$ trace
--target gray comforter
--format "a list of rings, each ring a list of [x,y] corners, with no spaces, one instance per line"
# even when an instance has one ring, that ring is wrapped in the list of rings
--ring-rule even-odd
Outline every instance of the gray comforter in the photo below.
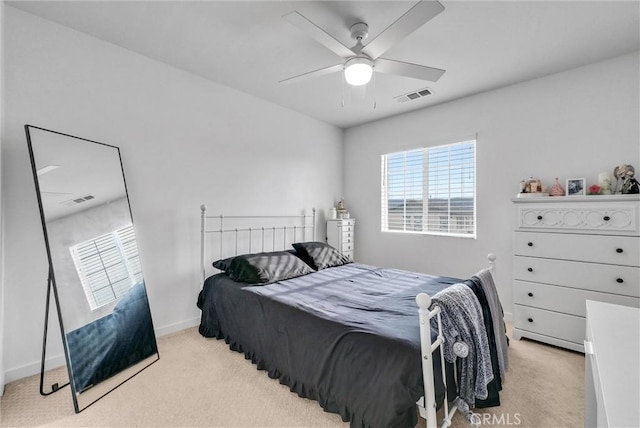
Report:
[[[265,286],[248,286],[231,281],[224,273],[207,278],[197,303],[202,310],[202,319],[199,330],[203,336],[225,339],[232,349],[244,353],[247,358],[301,396],[317,400],[326,411],[339,414],[354,427],[414,427],[417,421],[416,402],[423,394],[418,317],[415,296],[422,291],[432,295],[459,280],[353,263]],[[439,353],[434,353],[436,400],[440,404],[445,394],[439,367]]]

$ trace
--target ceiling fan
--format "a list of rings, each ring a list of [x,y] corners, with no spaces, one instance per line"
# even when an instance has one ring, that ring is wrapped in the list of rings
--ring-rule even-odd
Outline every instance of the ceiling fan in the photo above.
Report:
[[[375,38],[364,46],[363,42],[368,36],[368,24],[359,22],[350,27],[351,36],[356,42],[355,46],[350,48],[344,45],[331,35],[298,12],[294,11],[284,15],[284,19],[307,33],[318,42],[342,58],[345,62],[305,73],[282,80],[278,83],[286,84],[298,82],[332,73],[343,71],[346,82],[353,86],[365,85],[372,79],[373,71],[404,76],[435,82],[444,74],[445,70],[416,64],[393,60],[379,57],[395,44],[433,18],[444,10],[444,6],[436,0],[420,1],[383,31]]]

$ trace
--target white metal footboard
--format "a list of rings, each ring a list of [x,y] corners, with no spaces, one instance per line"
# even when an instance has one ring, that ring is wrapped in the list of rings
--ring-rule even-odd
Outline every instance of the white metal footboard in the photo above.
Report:
[[[441,310],[437,305],[431,312],[429,309],[431,305],[431,297],[425,293],[421,293],[416,296],[416,301],[419,309],[420,334],[423,378],[425,395],[417,402],[418,409],[421,417],[425,419],[427,428],[437,427],[438,425],[436,413],[437,409],[437,404],[435,398],[435,391],[433,365],[433,352],[440,347],[440,356],[442,379],[444,384],[445,396],[443,405],[444,409],[444,416],[441,427],[445,428],[451,425],[451,421],[457,409],[457,405],[452,405],[450,411],[448,399],[446,395],[447,390],[444,351],[442,345],[445,341],[442,331]],[[437,337],[435,341],[431,342],[431,331],[430,322],[433,317],[437,317]],[[492,253],[488,254],[489,264],[489,268],[494,274],[496,256]]]

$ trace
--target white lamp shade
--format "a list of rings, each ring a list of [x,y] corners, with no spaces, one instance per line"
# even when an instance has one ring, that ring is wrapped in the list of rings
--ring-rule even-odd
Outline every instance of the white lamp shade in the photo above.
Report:
[[[344,75],[347,83],[354,86],[358,86],[366,84],[371,80],[373,72],[371,61],[366,58],[357,57],[350,60],[345,64]]]

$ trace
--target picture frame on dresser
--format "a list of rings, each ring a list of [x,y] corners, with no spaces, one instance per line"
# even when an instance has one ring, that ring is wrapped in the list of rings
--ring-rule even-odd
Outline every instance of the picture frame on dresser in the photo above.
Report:
[[[570,178],[566,180],[566,196],[585,196],[585,178]]]

